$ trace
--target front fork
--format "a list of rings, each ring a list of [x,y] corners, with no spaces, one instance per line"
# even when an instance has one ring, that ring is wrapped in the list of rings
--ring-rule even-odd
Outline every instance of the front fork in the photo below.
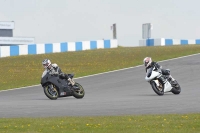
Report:
[[[157,88],[158,86],[160,90],[164,91],[165,85],[165,84],[167,81],[168,80],[164,78],[162,74],[158,76],[157,79],[159,80],[155,80],[158,82],[156,82]]]
[[[52,90],[50,91],[54,91],[54,85],[53,84],[49,84],[48,87]]]

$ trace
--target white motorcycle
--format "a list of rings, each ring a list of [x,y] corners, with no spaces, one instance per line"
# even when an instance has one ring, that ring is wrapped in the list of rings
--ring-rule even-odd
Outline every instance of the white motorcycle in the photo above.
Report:
[[[173,84],[171,84],[171,77],[170,79],[169,75],[163,75],[160,69],[158,69],[154,67],[153,69],[148,72],[147,73],[145,79],[146,81],[150,83],[155,93],[161,96],[161,95],[165,95],[163,94],[167,92],[172,92],[174,94],[180,94],[181,90],[181,88],[177,81],[173,81]],[[170,70],[168,69],[167,70],[170,74]]]

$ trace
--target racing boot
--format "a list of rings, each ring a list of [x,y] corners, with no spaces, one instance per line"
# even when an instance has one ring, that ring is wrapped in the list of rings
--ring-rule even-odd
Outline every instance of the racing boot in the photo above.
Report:
[[[172,81],[176,81],[175,80],[171,75],[169,75],[169,79],[170,77]]]
[[[70,78],[68,78],[68,80],[72,86],[76,83]]]
[[[169,78],[171,79],[171,83],[170,81],[171,85],[176,85],[175,79],[170,75],[169,74]]]
[[[72,87],[75,83],[68,75],[69,74],[65,74],[65,80],[66,78],[69,82],[68,85],[70,85],[71,83]]]

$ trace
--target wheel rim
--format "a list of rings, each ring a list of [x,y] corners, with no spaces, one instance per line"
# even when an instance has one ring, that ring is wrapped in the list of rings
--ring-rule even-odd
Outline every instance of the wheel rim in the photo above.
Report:
[[[47,85],[47,90],[50,95],[54,97],[57,97],[58,93],[56,89],[54,88],[56,87],[51,88],[48,86]]]
[[[159,81],[159,86],[156,85],[156,87],[158,91],[162,92],[163,88],[163,86]]]
[[[177,81],[175,79],[176,83],[173,87],[177,90],[180,90],[180,87]]]
[[[84,91],[82,87],[80,85],[74,84],[76,85],[73,85],[77,87],[80,88],[73,91],[79,95],[84,95]]]
[[[180,87],[177,85],[173,88],[176,89],[178,91],[180,91]]]

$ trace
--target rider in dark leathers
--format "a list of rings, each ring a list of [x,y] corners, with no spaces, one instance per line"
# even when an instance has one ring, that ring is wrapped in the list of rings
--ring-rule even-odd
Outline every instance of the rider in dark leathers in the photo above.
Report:
[[[58,65],[54,63],[53,65],[49,59],[44,59],[42,62],[42,64],[46,71],[51,75],[59,75],[59,78],[63,79],[67,79],[67,80],[71,81],[71,79],[68,75],[68,74],[63,73]]]

